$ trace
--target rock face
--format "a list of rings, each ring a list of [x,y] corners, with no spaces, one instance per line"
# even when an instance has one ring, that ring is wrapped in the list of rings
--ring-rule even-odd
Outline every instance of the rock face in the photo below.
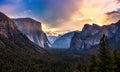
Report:
[[[46,48],[50,48],[51,46],[51,45],[47,38],[46,34],[42,31],[41,24],[41,23],[34,20],[30,18],[20,18],[18,19],[13,19],[13,20],[17,26],[20,31],[25,35],[33,42],[41,47]]]
[[[0,12],[0,35],[4,35],[6,38],[13,39],[14,33],[14,29],[15,31],[17,27],[15,25],[7,16]]]
[[[71,50],[75,50],[88,49],[97,47],[102,36],[104,34],[108,37],[110,45],[114,46],[120,42],[120,21],[117,22],[117,23],[105,26],[103,26],[101,27],[95,24],[91,25],[86,24],[81,32],[75,32],[74,36],[72,38],[70,48]]]
[[[64,34],[64,35],[57,38],[52,45],[52,48],[69,48],[70,46],[71,38],[73,37],[74,33],[75,32],[69,32],[71,33]]]
[[[8,17],[4,14],[0,12],[0,47],[2,45],[6,45],[4,46],[9,47],[7,45],[9,44],[4,42],[7,42],[5,40],[10,40],[12,43],[13,45],[13,43],[22,48],[26,48],[24,49],[32,52],[36,52],[45,53],[45,50],[41,48],[37,45],[32,42],[24,35],[17,29],[17,27],[13,21]],[[7,38],[4,40],[1,38]],[[11,44],[8,45],[13,46]]]

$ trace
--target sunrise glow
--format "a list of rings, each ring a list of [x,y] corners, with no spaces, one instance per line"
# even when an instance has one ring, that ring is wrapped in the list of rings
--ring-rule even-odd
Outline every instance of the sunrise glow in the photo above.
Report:
[[[105,25],[106,25],[117,22],[119,19],[120,21],[120,4],[119,0],[27,0],[29,1],[22,0],[18,0],[14,1],[10,0],[3,0],[5,1],[1,1],[0,7],[0,11],[1,11],[8,15],[9,17],[14,18],[18,18],[30,17],[36,20],[41,22],[43,26],[42,28],[47,34],[48,35],[57,35],[72,31],[78,30],[81,31],[85,24],[92,24],[94,23],[100,25],[100,26]]]

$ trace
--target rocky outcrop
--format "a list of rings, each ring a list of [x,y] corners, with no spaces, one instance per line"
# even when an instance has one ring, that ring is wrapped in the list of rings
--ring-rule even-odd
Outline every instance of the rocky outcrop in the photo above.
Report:
[[[13,20],[17,26],[20,31],[25,35],[33,42],[41,47],[46,48],[50,48],[51,46],[50,42],[48,40],[46,35],[42,30],[41,23],[30,18],[19,18],[17,19],[13,19]]]

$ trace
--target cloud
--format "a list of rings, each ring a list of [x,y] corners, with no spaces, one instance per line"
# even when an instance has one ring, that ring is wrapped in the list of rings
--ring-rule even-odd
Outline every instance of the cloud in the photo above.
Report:
[[[87,23],[91,24],[94,23],[95,23],[102,26],[103,25],[105,25],[110,24],[119,20],[120,19],[119,14],[120,16],[119,12],[116,11],[120,11],[120,0],[27,0],[29,1],[23,0],[15,0],[17,1],[11,0],[4,0],[7,2],[3,4],[0,3],[0,11],[1,11],[7,14],[8,16],[13,17],[31,17],[38,20],[42,21],[43,26],[43,30],[50,35],[51,34],[53,33],[53,35],[58,34],[65,33],[71,31],[78,30],[82,30],[83,26]],[[116,12],[113,12],[114,11]]]
[[[72,18],[75,22],[80,21],[81,24],[83,24],[84,26],[83,22],[84,24],[86,19],[87,20],[89,19],[89,22],[87,21],[85,22],[88,23],[96,23],[100,25],[103,25],[111,23],[111,20],[110,23],[108,20],[107,22],[108,15],[105,14],[108,12],[109,12],[117,10],[120,6],[117,2],[117,0],[84,0],[80,6],[80,9],[76,11],[77,12],[73,14],[72,17]],[[77,20],[81,18],[82,18],[84,19],[82,20]],[[81,25],[81,30],[83,26]]]
[[[120,12],[118,11],[114,11],[106,13],[107,17],[107,20],[111,22],[111,23],[116,22],[119,20],[120,20]]]
[[[64,21],[68,20],[73,12],[77,10],[78,6],[77,8],[76,4],[77,6],[76,1],[72,0],[50,0],[52,1],[48,0],[44,0],[43,2],[44,6],[44,11],[42,19],[43,18],[42,20],[46,22],[52,24],[50,25],[54,27],[55,26],[59,26],[59,24],[64,22]]]
[[[26,8],[24,4],[23,3],[24,0],[14,0],[16,1],[12,0],[6,0],[1,4],[0,5],[0,11],[6,14],[10,17],[14,18],[21,17],[27,17],[29,12],[31,12],[31,10],[27,9]]]
[[[95,23],[102,26],[103,25],[107,25],[115,22],[120,19],[119,15],[116,15],[116,13],[112,13],[112,15],[107,14],[108,12],[117,11],[120,7],[119,0],[63,0],[65,1],[61,0],[51,0],[53,1],[48,2],[46,6],[45,5],[46,11],[44,14],[45,14],[43,18],[44,18],[43,21],[47,23],[45,24],[49,27],[51,27],[49,29],[54,27],[55,28],[58,30],[63,31],[67,31],[82,30],[82,29],[84,25],[84,24],[88,23],[90,24]]]

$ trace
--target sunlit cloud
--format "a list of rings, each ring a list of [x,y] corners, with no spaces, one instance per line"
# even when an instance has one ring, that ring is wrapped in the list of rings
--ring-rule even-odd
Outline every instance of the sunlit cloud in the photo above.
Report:
[[[47,23],[51,25],[51,29],[53,27],[55,27],[56,30],[60,30],[61,32],[64,31],[69,31],[67,32],[77,30],[82,30],[82,29],[86,23],[90,24],[94,23],[100,25],[100,26],[105,25],[106,25],[116,22],[120,19],[120,13],[117,13],[107,14],[108,12],[117,11],[118,8],[120,8],[120,5],[118,0],[77,0],[72,3],[74,4],[68,4],[68,6],[61,5],[65,7],[62,8],[66,8],[70,10],[66,11],[66,9],[61,11],[59,11],[61,12],[57,15],[54,15],[56,14],[54,13],[58,11],[56,11],[51,14],[48,10],[48,20],[51,20]],[[55,19],[53,18],[54,16],[56,17]],[[61,15],[60,13],[64,13]],[[70,9],[73,8],[72,10]],[[65,14],[65,17],[62,16],[64,16]],[[54,29],[53,32],[55,31]],[[73,0],[69,0],[71,1]],[[47,20],[45,21],[47,22]],[[67,15],[69,16],[66,16]]]
[[[117,0],[84,0],[80,6],[80,9],[75,12],[77,13],[74,13],[71,17],[75,22],[79,21],[81,21],[77,23],[81,24],[81,29],[82,29],[84,24],[87,23],[92,24],[90,23],[95,23],[102,26],[102,25],[109,24],[112,22],[115,22],[113,21],[109,21],[108,18],[110,16],[106,15],[107,12],[116,11],[120,6],[120,5],[119,5]]]
[[[0,3],[0,11],[4,12],[5,13],[10,17],[15,18],[22,17],[32,17],[32,18],[37,20],[41,22],[43,26],[42,27],[43,30],[49,35],[56,35],[63,34],[67,32],[78,30],[82,30],[85,24],[90,24],[94,23],[100,25],[100,26],[105,25],[107,25],[116,22],[120,19],[120,12],[119,14],[120,8],[120,0],[14,0],[4,0],[3,3]]]

